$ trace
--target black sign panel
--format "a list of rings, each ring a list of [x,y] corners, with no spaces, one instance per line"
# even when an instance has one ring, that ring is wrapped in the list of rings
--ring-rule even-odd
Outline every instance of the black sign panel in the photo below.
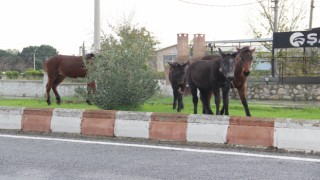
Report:
[[[273,36],[273,47],[276,48],[290,48],[309,47],[320,47],[320,31],[318,30],[313,30],[311,31],[304,31],[288,32],[284,32],[274,33]]]

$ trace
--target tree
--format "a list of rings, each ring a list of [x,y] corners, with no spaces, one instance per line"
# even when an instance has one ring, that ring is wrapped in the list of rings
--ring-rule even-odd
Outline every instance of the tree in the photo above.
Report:
[[[306,23],[303,21],[306,17],[306,11],[307,13],[306,7],[308,7],[304,5],[305,2],[294,0],[279,0],[278,7],[278,18],[279,16],[278,25],[278,32],[282,32],[306,29]],[[273,36],[274,22],[274,8],[274,4],[272,4],[268,1],[256,0],[259,6],[258,11],[258,18],[256,15],[252,15],[248,18],[249,24],[249,28],[250,26],[249,32],[254,38],[271,37]],[[270,44],[265,46],[270,50],[271,50]]]
[[[11,54],[14,55],[19,56],[20,52],[18,49],[7,49],[6,51]]]
[[[35,54],[35,68],[38,69],[43,69],[43,61],[48,58],[57,54],[58,54],[58,52],[54,47],[47,45],[43,45],[39,46],[31,46],[24,48],[20,54],[20,57],[24,59],[27,64],[29,68],[33,67],[33,58]]]
[[[9,50],[9,51],[0,50],[0,71],[9,71],[11,70],[22,71],[24,68],[23,64],[19,63],[21,60],[22,59],[18,56],[19,54],[19,52],[14,51],[14,52]]]
[[[158,87],[157,83],[156,74],[148,65],[148,60],[151,59],[155,52],[155,45],[158,43],[148,30],[145,27],[139,28],[133,25],[129,22],[125,22],[116,27],[112,27],[114,34],[107,35],[102,39],[101,51],[99,55],[95,57],[93,63],[87,63],[88,70],[87,81],[90,82],[95,79],[97,86],[97,90],[91,97],[93,101],[99,108],[106,109],[128,110],[138,108],[146,100],[152,96],[156,91]]]

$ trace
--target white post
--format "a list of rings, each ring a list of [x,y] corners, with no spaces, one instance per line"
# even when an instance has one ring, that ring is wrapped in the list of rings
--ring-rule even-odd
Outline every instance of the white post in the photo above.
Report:
[[[278,32],[278,4],[279,0],[275,0],[274,3],[275,1],[274,14],[274,27],[273,32]]]
[[[100,49],[100,29],[101,31],[100,26],[100,0],[95,0],[94,3],[94,53],[99,53]]]
[[[33,55],[33,70],[35,70],[35,54],[36,50],[34,50]]]
[[[313,15],[314,1],[315,0],[311,0],[310,12],[309,25],[309,30],[313,29],[312,28]]]
[[[44,96],[46,96],[46,85],[48,81],[48,77],[46,72],[43,72],[43,86],[42,84],[43,91],[42,91]]]

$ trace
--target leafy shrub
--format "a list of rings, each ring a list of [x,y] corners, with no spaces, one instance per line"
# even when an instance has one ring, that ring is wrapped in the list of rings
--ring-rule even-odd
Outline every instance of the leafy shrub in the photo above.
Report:
[[[147,61],[154,55],[154,46],[158,43],[145,28],[136,28],[129,24],[124,24],[114,29],[117,36],[109,35],[103,39],[100,54],[94,59],[94,63],[90,64],[87,64],[88,72],[87,80],[88,82],[96,80],[97,90],[90,98],[99,108],[105,109],[128,110],[136,109],[155,93],[158,88],[157,81],[157,74],[147,65]]]
[[[39,78],[43,77],[43,72],[40,70],[26,70],[24,73],[24,74],[27,79],[34,78]]]
[[[17,79],[19,76],[19,72],[17,71],[6,71],[5,73],[8,78],[11,79]]]

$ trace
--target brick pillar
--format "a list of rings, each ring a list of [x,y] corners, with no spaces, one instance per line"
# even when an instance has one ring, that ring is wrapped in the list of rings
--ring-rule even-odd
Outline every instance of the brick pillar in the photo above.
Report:
[[[194,60],[192,61],[197,60],[203,57],[204,55],[205,57],[205,49],[206,51],[205,42],[205,35],[203,34],[194,34],[193,43],[193,57],[191,58]]]
[[[189,56],[188,38],[188,34],[184,33],[179,33],[181,34],[177,34],[177,56],[176,61],[184,61],[188,60]]]

